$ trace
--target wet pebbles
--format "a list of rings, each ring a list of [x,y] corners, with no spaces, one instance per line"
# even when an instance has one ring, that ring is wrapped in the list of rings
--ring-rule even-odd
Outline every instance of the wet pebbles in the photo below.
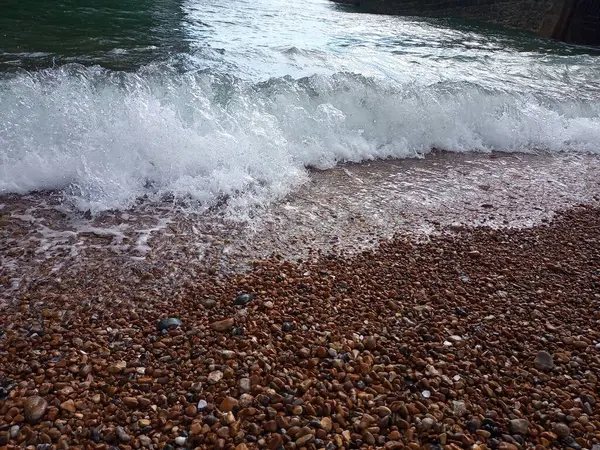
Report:
[[[314,261],[293,263],[276,258],[256,262],[253,269],[243,274],[187,276],[163,266],[164,277],[124,279],[116,262],[108,261],[82,272],[82,276],[32,284],[21,289],[13,305],[3,306],[0,324],[5,333],[0,342],[0,384],[6,392],[0,400],[0,447],[101,449],[182,448],[253,449],[377,448],[444,449],[596,448],[600,443],[599,373],[600,369],[600,212],[578,207],[547,226],[526,230],[493,231],[486,229],[451,231],[420,245],[403,238],[381,244],[379,250],[350,257],[317,255]]]

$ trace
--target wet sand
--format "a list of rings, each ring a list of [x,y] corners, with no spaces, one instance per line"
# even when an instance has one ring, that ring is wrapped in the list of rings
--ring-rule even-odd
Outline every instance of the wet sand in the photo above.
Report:
[[[54,201],[46,194],[44,213],[36,196],[3,199],[2,291],[0,353],[0,445],[46,445],[50,448],[169,448],[357,448],[361,447],[412,448],[591,448],[600,443],[599,374],[600,368],[600,211],[594,205],[598,191],[597,162],[591,157],[538,164],[536,158],[500,159],[506,170],[491,169],[484,156],[449,161],[441,154],[437,172],[429,162],[412,162],[409,169],[447,183],[402,185],[397,179],[408,166],[393,162],[344,167],[334,174],[315,173],[311,185],[265,214],[258,234],[217,221],[188,233],[195,223],[159,214],[109,215],[88,221],[48,207]],[[334,177],[356,179],[352,199],[335,190],[352,184]],[[173,316],[182,323],[160,332],[159,321]],[[65,240],[60,248],[46,247],[58,231]],[[372,176],[390,180],[373,190]],[[241,293],[254,294],[248,303]],[[300,209],[313,205],[310,215]]]

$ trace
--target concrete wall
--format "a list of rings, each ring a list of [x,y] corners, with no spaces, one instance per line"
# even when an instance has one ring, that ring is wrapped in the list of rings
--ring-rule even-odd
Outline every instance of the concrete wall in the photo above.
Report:
[[[367,11],[389,14],[435,17],[452,17],[478,20],[531,31],[545,37],[551,37],[573,42],[594,44],[594,42],[583,42],[581,36],[581,27],[585,25],[586,36],[600,36],[600,0],[595,0],[360,0],[360,6]]]

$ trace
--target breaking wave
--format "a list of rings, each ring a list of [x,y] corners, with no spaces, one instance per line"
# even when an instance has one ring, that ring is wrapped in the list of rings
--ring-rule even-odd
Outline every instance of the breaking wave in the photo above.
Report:
[[[69,64],[60,68],[2,75],[0,87],[0,193],[25,193],[38,190],[62,190],[75,207],[95,213],[110,209],[127,209],[140,198],[157,199],[166,197],[196,201],[200,208],[207,208],[227,197],[229,210],[238,213],[283,197],[308,179],[308,167],[328,169],[342,162],[357,162],[379,158],[421,157],[436,147],[455,152],[481,151],[532,152],[600,152],[600,102],[588,99],[550,99],[537,93],[527,94],[487,89],[473,83],[402,83],[344,72],[296,79],[289,77],[273,78],[263,82],[249,81],[208,71],[182,73],[165,66],[149,66],[132,73]]]

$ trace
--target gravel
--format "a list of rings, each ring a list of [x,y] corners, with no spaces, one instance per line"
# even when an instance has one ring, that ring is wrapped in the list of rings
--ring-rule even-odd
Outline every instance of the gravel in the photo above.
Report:
[[[12,386],[0,404],[0,445],[88,448],[237,448],[348,448],[371,447],[425,449],[489,448],[512,449],[540,446],[547,448],[596,448],[600,443],[600,411],[598,405],[600,353],[596,345],[600,340],[600,211],[582,207],[567,212],[548,225],[531,229],[495,231],[487,228],[450,230],[419,244],[404,236],[381,243],[380,248],[350,257],[315,253],[314,259],[292,263],[277,257],[257,263],[245,273],[186,276],[183,272],[146,277],[119,270],[118,262],[104,261],[75,277],[29,284],[20,290],[13,305],[1,307],[0,326],[5,333],[0,343],[0,386]],[[240,306],[232,304],[239,292],[253,292],[257,299]],[[176,326],[156,327],[163,318],[178,318]]]

